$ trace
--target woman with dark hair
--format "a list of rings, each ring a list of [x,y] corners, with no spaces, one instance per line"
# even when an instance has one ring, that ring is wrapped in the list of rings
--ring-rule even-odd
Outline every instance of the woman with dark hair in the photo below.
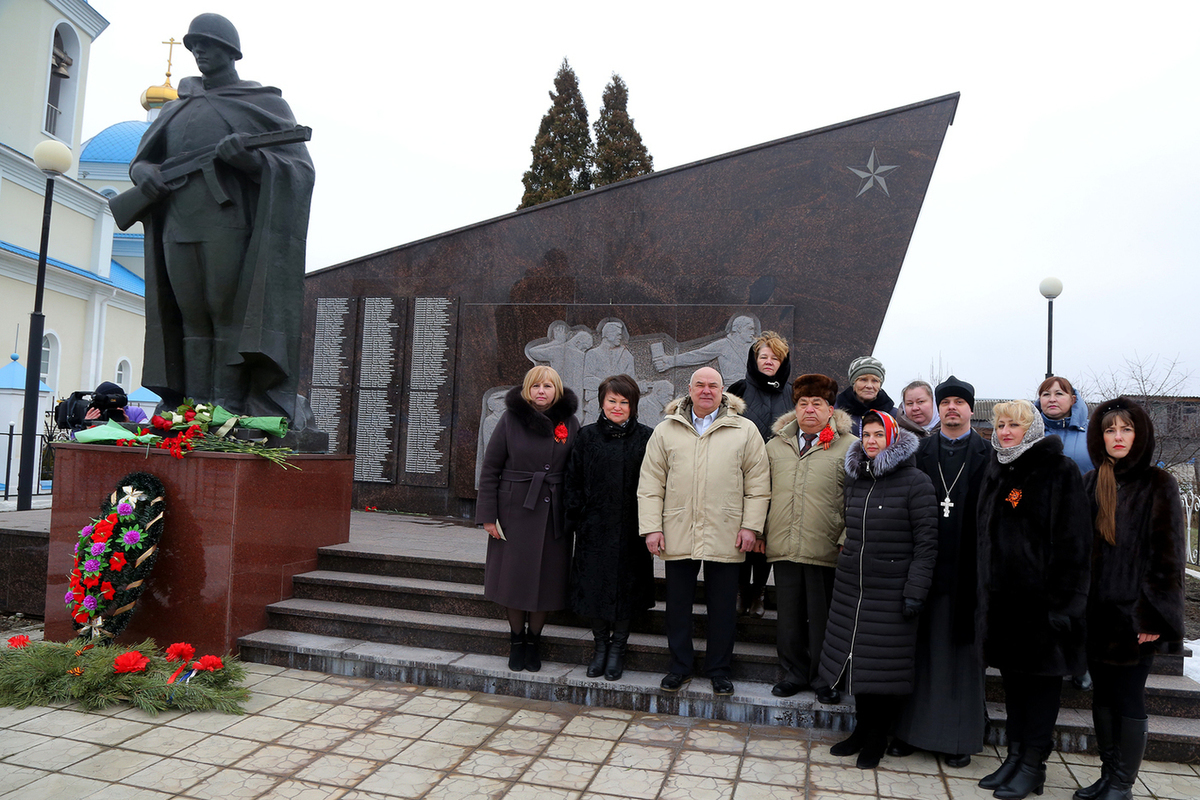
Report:
[[[595,649],[587,670],[588,678],[602,675],[611,682],[622,677],[632,615],[654,605],[652,558],[638,533],[637,488],[642,460],[652,429],[636,421],[640,391],[634,378],[623,374],[606,378],[598,385],[599,416],[596,422],[581,429],[568,464],[566,482],[567,528],[576,535],[570,575],[570,607],[573,612],[592,621]]]
[[[1094,522],[1091,586],[1087,601],[1088,663],[1094,682],[1092,711],[1098,749],[1102,764],[1100,780],[1075,792],[1077,800],[1114,800],[1130,798],[1146,745],[1148,723],[1144,698],[1145,685],[1155,653],[1178,648],[1183,639],[1184,577],[1186,533],[1178,486],[1172,475],[1153,465],[1154,427],[1144,409],[1130,398],[1121,397],[1099,405],[1092,415],[1086,438],[1091,461],[1099,466],[1083,479],[1091,504]]]
[[[564,524],[565,505],[561,486],[572,446],[578,436],[577,399],[572,390],[563,388],[558,372],[547,366],[535,366],[526,373],[522,386],[511,389],[505,397],[506,410],[498,422],[487,447],[481,469],[476,518],[489,535],[485,572],[484,597],[504,606],[511,633],[509,669],[540,671],[540,636],[549,611],[565,608],[571,543]]]
[[[920,439],[900,426],[889,413],[871,410],[863,416],[861,441],[852,441],[845,457],[845,541],[838,558],[819,675],[831,688],[855,695],[856,717],[854,732],[829,750],[835,757],[858,754],[857,767],[875,769],[884,753],[890,728],[898,715],[901,702],[913,689],[918,618],[931,585],[937,550],[936,499],[930,478],[913,463]]]
[[[746,378],[735,382],[726,391],[744,400],[746,407],[742,415],[754,422],[765,442],[770,440],[774,434],[772,428],[776,420],[794,410],[789,381],[790,371],[789,346],[781,335],[773,331],[764,331],[753,342],[748,353]],[[757,549],[747,554],[739,569],[738,613],[761,618],[765,615],[764,594],[772,568],[763,551],[763,543],[760,539]]]
[[[999,769],[981,779],[979,786],[994,790],[995,797],[1015,800],[1043,790],[1064,677],[1084,672],[1084,620],[1091,548],[1091,528],[1082,479],[1074,462],[1064,456],[1061,438],[1043,436],[1043,418],[1028,400],[999,403],[993,409],[993,458],[985,470],[978,499],[979,636],[987,665],[1000,669],[1005,696],[1008,755]]]

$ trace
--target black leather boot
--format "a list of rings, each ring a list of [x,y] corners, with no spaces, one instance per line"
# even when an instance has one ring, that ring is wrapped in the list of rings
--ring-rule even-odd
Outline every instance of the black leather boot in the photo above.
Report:
[[[990,789],[996,789],[1005,783],[1017,769],[1023,749],[1022,743],[1015,741],[1010,741],[1008,745],[1008,755],[997,770],[984,777],[977,783],[981,788]]]
[[[1029,747],[1024,749],[1017,767],[1008,780],[996,789],[993,794],[1001,800],[1022,800],[1031,793],[1041,795],[1044,790],[1046,775],[1046,761],[1050,751]]]
[[[1118,720],[1114,763],[1112,778],[1097,800],[1131,800],[1133,787],[1142,763],[1148,736],[1148,719],[1137,720],[1123,717]]]
[[[615,623],[605,669],[605,680],[614,681],[620,679],[623,674],[624,662],[630,630],[630,620],[619,620]]]
[[[525,636],[523,632],[511,633],[510,648],[510,652],[508,662],[508,668],[512,671],[521,671],[525,669]]]
[[[542,665],[539,648],[540,644],[541,634],[535,634],[529,632],[525,633],[524,664],[525,671],[536,672],[540,671]]]
[[[1102,794],[1112,778],[1115,756],[1116,729],[1112,709],[1107,707],[1094,707],[1092,712],[1096,738],[1097,751],[1101,760],[1101,773],[1099,779],[1091,785],[1076,790],[1073,794],[1074,800],[1095,800]]]
[[[605,672],[605,666],[609,655],[610,645],[609,639],[610,631],[607,621],[600,619],[594,619],[592,629],[595,646],[594,652],[586,673],[589,678],[597,678]]]

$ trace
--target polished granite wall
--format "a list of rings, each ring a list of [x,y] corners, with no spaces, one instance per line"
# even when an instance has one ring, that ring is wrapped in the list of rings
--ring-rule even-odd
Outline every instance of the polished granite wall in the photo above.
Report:
[[[632,340],[659,338],[668,344],[701,342],[723,337],[735,316],[749,313],[766,326],[778,326],[793,345],[792,373],[825,372],[844,382],[849,360],[872,351],[959,96],[954,94],[771,142],[556,201],[310,273],[306,281],[303,376],[312,374],[318,299],[389,296],[411,317],[415,297],[449,298],[455,300],[453,370],[441,392],[446,462],[435,480],[409,480],[401,463],[386,480],[355,482],[354,505],[453,515],[469,515],[475,493],[475,472],[484,398],[490,390],[517,384],[532,363],[525,350],[557,320],[596,331],[605,318],[620,318]],[[339,450],[353,452],[358,435],[353,397],[362,369],[351,356],[338,380],[346,386],[348,402],[339,415]],[[403,335],[398,347],[394,395],[406,396],[412,345]],[[667,378],[680,391],[691,368],[637,375],[639,379]],[[391,457],[403,461],[405,420],[398,418]]]

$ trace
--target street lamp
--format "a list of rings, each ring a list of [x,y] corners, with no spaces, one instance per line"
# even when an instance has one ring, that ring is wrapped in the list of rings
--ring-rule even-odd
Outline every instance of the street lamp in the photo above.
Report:
[[[1053,300],[1061,294],[1063,287],[1061,280],[1053,277],[1047,277],[1040,282],[1039,289],[1040,293],[1048,300],[1048,323],[1047,346],[1047,367],[1046,378],[1053,377],[1052,364],[1053,311]]]
[[[46,140],[34,147],[33,158],[36,165],[47,177],[34,305],[31,315],[28,344],[21,447],[20,453],[17,510],[30,510],[32,505],[40,375],[44,321],[42,309],[46,272],[46,265],[55,178],[70,169],[72,162],[72,153],[66,145],[56,140]]]

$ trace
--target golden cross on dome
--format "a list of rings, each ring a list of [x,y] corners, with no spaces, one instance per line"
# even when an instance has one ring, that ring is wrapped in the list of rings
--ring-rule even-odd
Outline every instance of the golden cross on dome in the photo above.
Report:
[[[168,40],[160,43],[169,45],[168,62],[166,74],[166,84],[164,85],[170,86],[171,69],[172,64],[173,50],[174,45],[182,43],[177,41],[176,41],[173,36]]]

